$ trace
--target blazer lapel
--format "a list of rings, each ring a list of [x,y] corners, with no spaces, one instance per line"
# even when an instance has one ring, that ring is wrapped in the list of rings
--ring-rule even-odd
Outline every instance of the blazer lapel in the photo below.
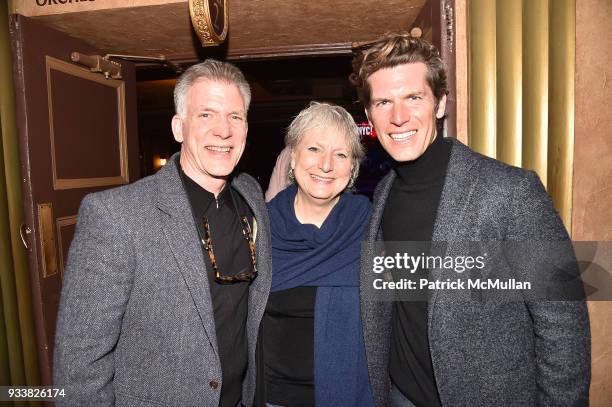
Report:
[[[375,193],[373,201],[373,210],[368,231],[367,242],[369,243],[380,238],[379,233],[383,214],[386,202],[388,198],[391,187],[396,176],[395,171],[391,170],[380,182]]]
[[[268,214],[261,191],[254,187],[257,181],[244,174],[240,174],[233,179],[232,186],[243,198],[254,214],[253,227],[256,259],[258,270],[258,275],[251,285],[249,295],[247,328],[249,340],[249,344],[255,344],[258,332],[259,324],[265,308],[271,284],[271,261],[270,257],[271,249]]]
[[[157,203],[160,210],[160,221],[170,248],[179,266],[180,271],[196,306],[200,319],[215,353],[218,354],[216,331],[206,264],[203,257],[203,252],[191,209],[177,166],[178,154],[175,154],[164,168],[158,172],[157,177],[159,194]]]
[[[453,144],[449,161],[447,171],[434,226],[432,241],[437,242],[451,242],[456,239],[464,223],[464,218],[470,206],[472,195],[479,180],[473,176],[476,172],[472,169],[477,163],[473,152],[467,147],[455,139],[447,140]],[[429,294],[428,321],[428,326],[431,327],[434,304],[439,290],[431,290]],[[438,269],[430,270],[431,280],[443,279],[442,270]],[[450,250],[448,245],[443,253],[439,253],[442,257]]]
[[[467,147],[454,139],[450,142],[453,144],[450,157],[444,184],[436,217],[432,239],[434,241],[450,241],[455,237],[461,225],[473,192],[479,180],[474,175],[472,167],[478,164],[474,157],[474,153]]]
[[[382,217],[391,186],[395,177],[395,171],[391,172],[381,180],[374,195],[373,209],[366,237],[362,245],[360,283],[360,304],[368,369],[373,380],[372,385],[376,392],[381,394],[389,392],[386,386],[388,374],[385,368],[379,366],[387,366],[391,332],[392,302],[381,301],[379,297],[380,293],[373,289],[371,285],[371,278],[373,257],[382,254],[377,252],[380,248],[379,243],[382,239],[381,228]]]

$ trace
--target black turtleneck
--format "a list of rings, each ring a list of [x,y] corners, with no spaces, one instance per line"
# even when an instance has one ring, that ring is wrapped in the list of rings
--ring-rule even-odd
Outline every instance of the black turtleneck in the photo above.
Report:
[[[445,178],[452,145],[438,135],[434,141],[420,157],[413,161],[398,163],[394,169],[397,176],[392,185],[383,215],[382,224],[383,235],[386,242],[413,241],[427,242],[432,240],[434,224]],[[424,301],[396,301],[393,308],[392,333],[389,366],[391,379],[401,392],[417,406],[441,406],[434,376],[429,347],[427,325],[427,311],[428,303]],[[397,247],[387,247],[387,255],[394,255],[388,251],[397,251]],[[421,270],[411,277],[417,278],[428,270]]]

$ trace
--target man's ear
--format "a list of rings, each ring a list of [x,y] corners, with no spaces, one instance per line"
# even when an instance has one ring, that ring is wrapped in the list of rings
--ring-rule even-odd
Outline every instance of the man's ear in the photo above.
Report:
[[[446,95],[443,95],[441,99],[439,100],[438,107],[436,113],[436,118],[439,119],[443,118],[445,114],[446,103],[447,97]]]
[[[174,115],[171,122],[171,126],[174,137],[174,138],[177,142],[182,143],[184,139],[183,140],[182,127],[182,119],[179,115]]]

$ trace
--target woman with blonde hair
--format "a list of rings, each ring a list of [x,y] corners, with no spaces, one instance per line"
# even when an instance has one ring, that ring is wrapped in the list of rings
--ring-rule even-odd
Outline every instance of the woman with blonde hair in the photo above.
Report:
[[[348,112],[342,107],[326,103],[311,102],[289,125],[285,141],[291,152],[289,176],[293,184],[279,193],[268,205],[270,217],[273,254],[273,275],[271,292],[264,317],[262,332],[265,378],[265,398],[268,406],[369,406],[373,404],[368,378],[359,307],[359,277],[361,240],[372,209],[368,199],[349,192],[358,175],[360,161],[364,154],[356,124]]]

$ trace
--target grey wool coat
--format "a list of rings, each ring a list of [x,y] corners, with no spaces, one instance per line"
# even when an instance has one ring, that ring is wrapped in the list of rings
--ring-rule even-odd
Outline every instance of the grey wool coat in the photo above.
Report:
[[[584,301],[553,301],[532,300],[526,296],[524,300],[505,302],[476,302],[454,295],[448,290],[433,290],[429,295],[427,328],[429,345],[437,388],[443,406],[564,406],[587,405],[590,379],[590,335],[587,309]],[[450,242],[447,250],[452,250],[453,242],[482,241],[563,241],[569,238],[543,186],[534,172],[512,167],[476,153],[456,140],[446,138],[445,142],[452,143],[451,155],[433,232],[433,241]],[[390,384],[388,367],[391,331],[392,303],[380,299],[371,287],[371,279],[373,256],[377,255],[375,242],[382,240],[381,219],[395,174],[392,170],[378,185],[374,198],[374,209],[362,253],[361,294],[361,308],[369,373],[376,406],[387,406]],[[441,270],[429,270],[435,278]],[[527,274],[538,272],[527,268]]]
[[[67,405],[168,406],[218,406],[222,381],[212,304],[204,256],[188,200],[177,166],[169,163],[156,174],[129,185],[89,195],[82,202],[65,272],[56,331],[54,359],[54,386],[66,388],[66,397],[58,403]],[[243,384],[242,403],[248,406],[252,404],[255,386],[255,349],[258,330],[270,289],[271,269],[269,223],[261,189],[252,177],[242,174],[233,178],[232,185],[250,207],[255,217],[257,233],[255,242],[259,276],[250,284],[247,316],[248,370]]]

